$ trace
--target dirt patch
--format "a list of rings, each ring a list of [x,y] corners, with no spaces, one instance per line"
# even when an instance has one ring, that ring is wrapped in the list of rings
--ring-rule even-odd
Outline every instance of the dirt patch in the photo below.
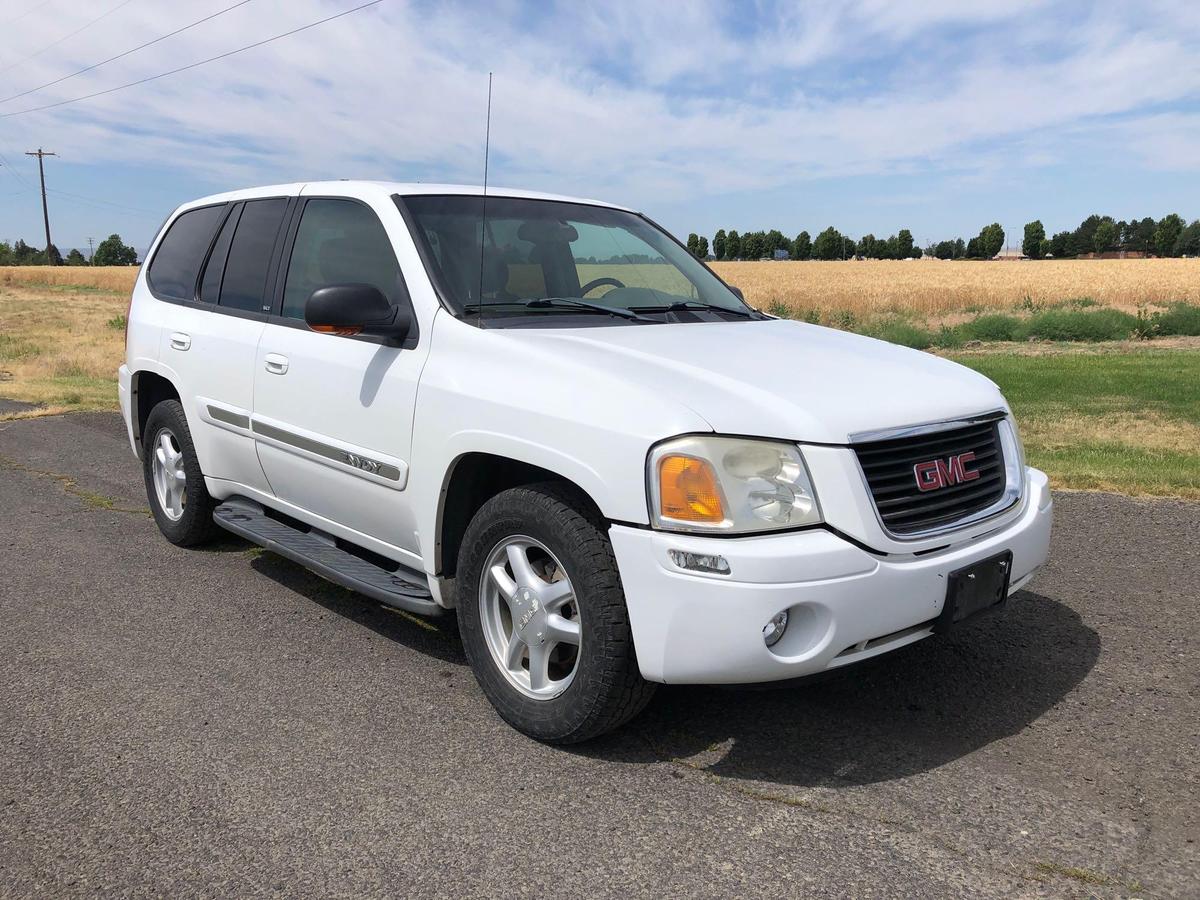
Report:
[[[1128,340],[1100,342],[1057,342],[1039,341],[1017,342],[970,342],[964,347],[951,350],[937,349],[930,351],[939,355],[950,356],[997,354],[1036,356],[1076,354],[1123,353],[1162,350],[1200,350],[1200,336],[1174,336],[1157,338],[1150,341]]]

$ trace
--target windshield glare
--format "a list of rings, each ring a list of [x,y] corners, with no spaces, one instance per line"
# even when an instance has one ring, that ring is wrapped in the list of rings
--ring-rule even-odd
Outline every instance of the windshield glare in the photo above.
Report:
[[[638,311],[661,311],[678,304],[707,304],[745,316],[748,308],[719,280],[674,240],[640,216],[616,209],[563,202],[502,197],[486,197],[486,227],[483,220],[484,197],[457,195],[420,195],[397,199],[408,209],[434,277],[455,312],[492,317],[531,315],[549,310],[570,315],[569,305],[525,308],[527,301],[560,298]]]

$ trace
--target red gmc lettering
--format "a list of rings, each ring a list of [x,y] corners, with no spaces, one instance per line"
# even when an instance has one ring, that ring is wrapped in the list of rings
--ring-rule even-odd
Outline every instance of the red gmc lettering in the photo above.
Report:
[[[967,464],[975,461],[976,455],[973,451],[944,459],[930,460],[915,464],[913,468],[917,486],[920,491],[926,492],[978,479],[981,474],[976,470],[967,468]]]

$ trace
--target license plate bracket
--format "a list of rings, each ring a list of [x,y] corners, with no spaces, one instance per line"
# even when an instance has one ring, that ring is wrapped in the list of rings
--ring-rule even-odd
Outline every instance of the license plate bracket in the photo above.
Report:
[[[935,622],[933,630],[938,633],[944,633],[977,616],[1002,610],[1006,604],[1011,574],[1013,554],[1009,550],[949,573],[946,599],[941,613]]]

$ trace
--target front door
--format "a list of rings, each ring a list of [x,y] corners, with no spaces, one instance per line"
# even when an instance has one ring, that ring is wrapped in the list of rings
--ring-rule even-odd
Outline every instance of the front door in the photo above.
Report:
[[[413,513],[406,500],[411,431],[419,375],[428,349],[428,339],[413,338],[396,347],[383,339],[315,333],[304,325],[304,304],[315,289],[332,284],[365,283],[378,287],[394,305],[410,303],[391,240],[376,213],[365,203],[345,198],[311,198],[304,201],[284,281],[281,314],[267,324],[258,349],[255,371],[253,428],[262,465],[276,497],[288,504],[404,551],[418,554]]]

